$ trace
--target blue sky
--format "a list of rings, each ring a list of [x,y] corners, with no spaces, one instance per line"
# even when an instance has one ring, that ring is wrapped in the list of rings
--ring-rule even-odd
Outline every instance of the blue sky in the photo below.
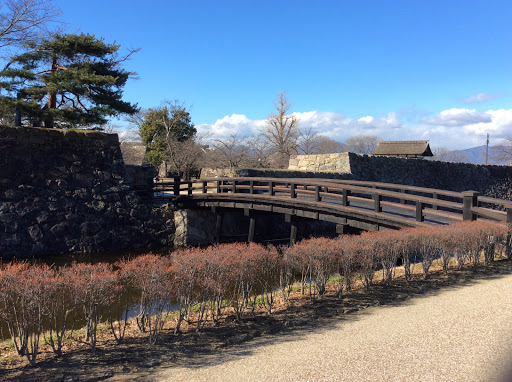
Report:
[[[236,131],[239,135],[257,134],[273,107],[273,102],[281,90],[287,91],[292,111],[300,115],[302,127],[313,127],[317,132],[341,141],[355,135],[373,134],[385,139],[430,139],[432,145],[453,148],[465,148],[485,143],[485,133],[491,133],[491,143],[498,143],[500,138],[512,136],[512,31],[511,27],[512,1],[201,1],[72,1],[56,0],[70,31],[94,34],[110,42],[116,41],[124,47],[142,48],[125,66],[138,73],[140,79],[131,81],[126,87],[125,98],[144,107],[158,106],[163,100],[179,99],[191,106],[192,119],[201,131],[209,131],[219,137]]]

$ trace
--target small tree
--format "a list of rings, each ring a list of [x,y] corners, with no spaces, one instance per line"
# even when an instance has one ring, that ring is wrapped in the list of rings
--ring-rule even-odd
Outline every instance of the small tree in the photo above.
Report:
[[[167,156],[179,156],[177,151],[181,149],[180,144],[194,137],[197,131],[191,120],[190,114],[185,105],[177,100],[172,102],[166,101],[161,107],[148,109],[140,125],[140,135],[143,143],[151,149],[147,154],[147,160],[157,168],[165,161]]]
[[[35,365],[39,347],[39,342],[43,327],[43,321],[45,317],[50,296],[49,289],[55,271],[47,265],[31,265],[23,261],[22,263],[10,263],[0,270],[0,318],[6,322],[15,348],[19,355],[26,356],[31,366]]]
[[[287,167],[290,155],[297,153],[297,141],[299,134],[299,121],[298,117],[292,114],[287,114],[290,107],[285,92],[281,92],[274,104],[276,111],[267,118],[264,135],[273,148],[276,155],[276,159],[275,162],[278,167]]]
[[[74,263],[69,267],[62,269],[63,276],[72,283],[71,288],[71,294],[74,300],[74,305],[76,313],[81,312],[86,323],[86,336],[85,341],[77,340],[88,344],[93,353],[96,349],[97,339],[97,327],[101,318],[100,313],[101,307],[105,308],[116,298],[119,291],[119,286],[111,265],[103,263],[92,264]]]
[[[170,265],[170,261],[165,258],[151,254],[147,254],[130,260],[122,261],[117,264],[120,268],[121,278],[127,280],[132,289],[136,291],[140,297],[140,310],[136,320],[140,331],[149,333],[149,342],[153,344],[157,341],[158,337],[162,330],[169,313],[168,310],[171,300],[172,292],[172,277]]]

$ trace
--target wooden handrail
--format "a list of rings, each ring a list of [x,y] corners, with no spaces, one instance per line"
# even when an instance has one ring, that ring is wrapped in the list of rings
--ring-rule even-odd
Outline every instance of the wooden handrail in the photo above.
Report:
[[[216,194],[227,192],[231,194],[245,193],[272,196],[279,198],[287,197],[304,201],[300,196],[310,197],[317,202],[321,201],[325,202],[331,199],[341,199],[341,205],[346,207],[350,205],[350,201],[361,200],[373,203],[373,212],[380,213],[383,205],[409,210],[413,209],[407,203],[415,205],[417,222],[423,220],[425,207],[432,206],[427,212],[435,215],[434,211],[441,208],[458,212],[463,214],[465,220],[473,220],[480,216],[496,220],[505,221],[512,220],[512,201],[479,196],[478,193],[470,192],[461,193],[450,191],[420,187],[379,182],[310,178],[274,178],[252,177],[239,177],[237,178],[211,178],[176,182],[165,179],[159,182],[155,182],[154,191],[160,193],[171,192],[175,195],[185,195],[192,196],[196,190],[203,194],[212,192]],[[480,207],[481,202],[507,209],[506,213]],[[461,201],[459,202],[439,199],[445,197]],[[424,194],[418,195],[406,191]],[[399,200],[398,204],[390,200]]]

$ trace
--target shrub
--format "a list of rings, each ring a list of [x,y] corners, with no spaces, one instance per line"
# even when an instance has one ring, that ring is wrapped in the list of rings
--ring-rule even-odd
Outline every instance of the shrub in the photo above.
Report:
[[[173,295],[172,291],[173,281],[169,259],[151,254],[147,254],[130,260],[125,260],[118,263],[120,275],[137,294],[140,297],[139,302],[140,311],[137,317],[137,323],[140,330],[149,334],[149,341],[154,344],[162,330],[169,313],[169,309]],[[111,274],[112,284],[117,284],[117,278]]]
[[[54,270],[46,265],[31,265],[25,262],[7,264],[0,271],[0,316],[7,324],[15,348],[20,356],[26,356],[30,364],[35,365],[39,347],[39,342],[44,319],[51,294],[50,286],[54,276]]]
[[[97,340],[97,327],[101,318],[99,313],[101,307],[106,308],[117,296],[120,288],[117,282],[117,278],[114,274],[112,265],[104,263],[91,264],[77,263],[73,263],[71,266],[63,268],[61,272],[66,280],[70,283],[69,288],[74,301],[73,305],[76,312],[82,312],[82,317],[85,321],[86,327],[86,336],[85,341],[79,341],[87,343],[93,352],[96,350]]]

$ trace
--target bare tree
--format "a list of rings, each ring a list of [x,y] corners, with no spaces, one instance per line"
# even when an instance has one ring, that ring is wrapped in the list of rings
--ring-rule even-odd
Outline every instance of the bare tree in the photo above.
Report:
[[[507,137],[509,138],[505,138],[504,143],[503,143],[499,145],[493,146],[493,152],[492,156],[494,160],[505,162],[510,165],[512,165],[512,137]]]
[[[274,104],[276,111],[275,113],[271,113],[267,119],[265,128],[264,135],[275,151],[276,155],[275,162],[278,167],[287,167],[290,155],[297,153],[297,141],[299,134],[299,119],[294,114],[288,115],[287,113],[290,107],[285,92],[281,92]]]
[[[17,48],[29,42],[33,42],[40,38],[50,34],[51,26],[56,24],[62,12],[54,5],[53,0],[5,0],[0,3],[0,49],[10,47]]]
[[[130,127],[136,128],[136,129],[140,130],[141,125],[144,123],[144,116],[150,111],[146,108],[141,108],[135,113],[130,115],[126,115],[124,119],[125,121],[129,123]]]
[[[138,128],[132,125],[123,128],[119,126],[108,123],[103,128],[103,132],[109,134],[118,134],[119,143],[122,144],[126,142],[140,141],[140,136]]]
[[[300,132],[297,145],[299,153],[304,155],[319,154],[338,153],[344,151],[344,146],[340,143],[325,136],[317,134],[315,131],[314,133],[311,126],[309,128]]]
[[[467,162],[468,158],[466,154],[460,151],[456,150],[450,150],[443,147],[433,148],[432,152],[434,157],[429,158],[432,160],[450,162],[456,162],[460,163]]]
[[[376,136],[364,135],[360,135],[362,136],[357,136],[349,138],[345,143],[345,147],[347,151],[360,154],[370,154],[376,149],[377,145],[380,140],[380,138]]]
[[[246,138],[238,138],[237,134],[235,133],[224,139],[214,139],[213,148],[209,152],[210,165],[219,168],[239,168],[248,164],[251,160],[251,151]]]
[[[272,156],[274,152],[269,142],[265,138],[265,137],[260,135],[260,136],[251,137],[247,139],[247,144],[250,149],[250,161],[248,165],[255,168],[267,168],[271,166],[272,160]]]
[[[197,135],[195,135],[183,141],[179,140],[172,134],[167,137],[167,149],[164,156],[167,170],[180,174],[183,179],[190,179],[193,175],[198,175],[205,152],[206,152],[202,137]]]

